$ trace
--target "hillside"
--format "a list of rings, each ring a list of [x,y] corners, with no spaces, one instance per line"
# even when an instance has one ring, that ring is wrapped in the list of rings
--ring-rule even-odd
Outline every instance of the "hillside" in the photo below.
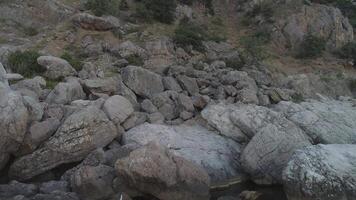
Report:
[[[349,0],[262,0],[256,1],[236,0],[0,0],[0,200],[167,200],[356,200],[356,67],[356,2]]]

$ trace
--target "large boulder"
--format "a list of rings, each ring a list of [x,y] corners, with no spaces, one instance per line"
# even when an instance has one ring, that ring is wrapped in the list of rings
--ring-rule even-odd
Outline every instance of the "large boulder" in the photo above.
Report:
[[[106,101],[103,106],[103,108],[104,112],[108,115],[109,119],[115,123],[117,125],[119,125],[125,121],[134,111],[133,107],[129,100],[128,100],[124,97],[119,95],[115,95],[106,100]]]
[[[334,200],[338,200],[343,199],[347,200],[356,199],[356,145],[333,144],[331,145],[318,145],[309,147],[299,151],[293,156],[283,173],[283,184],[289,200],[313,200],[317,199]]]
[[[300,128],[280,114],[268,108],[254,105],[239,104],[233,105],[227,105],[222,103],[217,105],[212,105],[208,107],[202,112],[202,116],[214,127],[222,134],[233,139],[241,142],[248,143],[242,153],[241,159],[241,163],[245,171],[249,173],[253,181],[260,184],[266,184],[281,183],[281,174],[283,169],[286,165],[295,150],[310,145],[309,139]]]
[[[325,39],[327,43],[326,42],[327,49],[331,50],[335,50],[341,47],[345,44],[353,40],[353,29],[347,18],[343,16],[342,12],[338,9],[334,7],[324,5],[316,4],[310,5],[304,5],[300,8],[298,12],[289,15],[278,21],[275,25],[276,31],[274,31],[274,36],[276,43],[284,45],[289,44],[293,49],[297,49],[300,45],[304,38],[307,34],[311,34]]]
[[[307,135],[317,144],[319,143],[326,144],[356,144],[356,111],[351,101],[344,101],[330,100],[326,99],[325,101],[318,101],[314,100],[298,104],[291,102],[281,102],[275,106],[275,109],[284,114],[287,118],[295,123],[302,128]]]
[[[132,187],[144,193],[150,194],[162,200],[205,200],[209,199],[209,192],[210,180],[208,175],[203,168],[179,156],[177,156],[166,148],[158,144],[153,142],[130,153],[128,157],[118,160],[115,167],[118,174],[118,178],[122,180],[127,187]]]
[[[122,74],[123,82],[132,90],[138,95],[143,97],[150,98],[154,95],[163,92],[164,90],[163,84],[161,76],[148,70],[144,69],[140,67],[132,66],[128,66],[122,70]]]
[[[12,178],[20,180],[26,180],[63,164],[79,161],[83,159],[92,151],[98,148],[103,147],[110,143],[117,135],[117,131],[114,125],[106,116],[104,112],[93,106],[89,106],[69,116],[53,136],[40,148],[31,154],[27,155],[16,160],[12,165],[9,174]]]
[[[124,133],[122,141],[123,144],[136,144],[140,146],[146,145],[152,141],[156,141],[169,148],[176,154],[205,168],[210,176],[213,182],[225,181],[233,177],[242,177],[244,176],[241,170],[240,163],[240,152],[241,145],[233,141],[220,136],[215,132],[211,131],[199,126],[170,126],[146,123],[142,125],[135,127]]]
[[[78,194],[81,199],[90,200],[98,200],[107,199],[114,194],[113,188],[112,187],[112,183],[115,176],[115,170],[111,167],[104,165],[99,165],[97,166],[83,166],[78,169],[71,177],[71,186],[73,191]]]
[[[15,153],[23,141],[30,118],[29,113],[24,103],[22,96],[15,92],[10,89],[5,80],[2,81],[4,82],[0,82],[0,139],[0,170],[7,164],[10,154]]]
[[[86,13],[79,13],[74,16],[73,16],[72,20],[73,24],[80,27],[84,29],[90,30],[103,31],[107,31],[116,28],[120,27],[120,24],[118,19],[114,17],[99,17]]]
[[[62,82],[57,84],[54,89],[50,92],[46,99],[46,102],[52,104],[54,103],[59,104],[68,104],[75,100],[85,99],[86,98],[86,94],[84,92],[82,87],[78,81],[79,80],[73,79],[71,79],[66,82]]]
[[[73,76],[77,74],[76,70],[65,60],[57,57],[51,56],[40,56],[37,60],[38,64],[46,68],[47,69],[44,75],[48,78],[55,80],[61,78],[63,78],[69,76]]]

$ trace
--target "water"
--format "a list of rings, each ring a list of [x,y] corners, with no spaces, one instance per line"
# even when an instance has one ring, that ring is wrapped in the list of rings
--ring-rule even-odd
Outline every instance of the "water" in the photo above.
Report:
[[[226,196],[238,197],[241,192],[246,191],[256,191],[262,194],[257,200],[287,200],[287,198],[285,194],[282,186],[260,186],[255,184],[251,182],[247,182],[242,183],[239,183],[226,188],[215,189],[211,190],[211,200],[217,200],[219,197]]]

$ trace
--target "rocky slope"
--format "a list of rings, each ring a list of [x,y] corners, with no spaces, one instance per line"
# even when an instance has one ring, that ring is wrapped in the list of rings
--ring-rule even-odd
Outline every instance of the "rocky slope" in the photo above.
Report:
[[[130,8],[114,16],[96,16],[84,6],[84,1],[53,0],[24,2],[0,0],[0,200],[39,200],[43,199],[70,200],[117,200],[141,199],[178,200],[223,199],[266,200],[272,199],[305,200],[319,199],[336,200],[356,200],[356,130],[355,69],[347,65],[351,61],[337,58],[332,53],[354,39],[353,27],[340,10],[332,6],[302,1],[247,1],[211,2],[216,15],[207,14],[206,4],[194,3],[190,6],[179,4],[176,10],[176,21],[170,25],[153,22],[148,23],[138,20]],[[226,40],[205,39],[201,44],[204,51],[178,45],[174,30],[179,24],[179,19],[186,19],[203,24],[209,32],[218,26],[220,33],[228,32]],[[301,60],[292,56],[303,46],[303,41],[309,34],[325,38],[325,52],[318,58]],[[270,57],[262,59],[243,42],[244,35],[258,32],[258,26],[271,30],[270,41],[262,48],[270,53]],[[37,67],[42,70],[30,75],[13,66],[26,60],[25,71]],[[264,10],[270,3],[277,11],[270,16]],[[35,57],[27,58],[13,55],[31,51]],[[277,186],[281,195],[268,191],[271,186]],[[234,184],[233,191],[219,192],[214,191],[227,189]],[[128,1],[128,6],[132,8],[138,2]],[[228,13],[221,12],[229,5]],[[250,25],[243,25],[246,18]],[[247,40],[253,46],[255,41]],[[286,18],[284,12],[290,13]]]

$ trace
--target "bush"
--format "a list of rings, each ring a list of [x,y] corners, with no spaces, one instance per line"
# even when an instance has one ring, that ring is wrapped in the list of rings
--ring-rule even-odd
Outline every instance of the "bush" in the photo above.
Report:
[[[356,61],[356,42],[351,42],[342,47],[338,53],[339,56],[344,59],[353,59],[351,60]]]
[[[299,53],[298,53],[297,57],[300,58],[313,58],[321,56],[324,50],[325,50],[326,42],[323,38],[319,38],[319,37],[308,34],[304,39],[300,47]]]
[[[146,20],[146,21],[150,21],[152,19],[156,20],[160,22],[169,24],[173,22],[175,19],[175,13],[176,7],[177,5],[176,0],[145,0],[141,1],[137,6],[136,10],[138,17],[139,17]]]
[[[41,66],[37,63],[37,59],[40,55],[37,52],[33,51],[25,51],[23,52],[18,51],[11,53],[8,58],[9,67],[13,72],[21,74],[26,77],[31,77],[37,74],[40,74],[46,71],[46,68]]]
[[[247,24],[249,24],[253,23],[253,19],[259,16],[263,19],[268,23],[272,23],[273,22],[273,18],[275,11],[274,6],[272,3],[268,2],[262,2],[264,3],[259,3],[254,6],[252,10],[246,13],[246,17],[244,22]]]
[[[212,15],[214,14],[213,3],[212,5],[212,0],[179,0],[179,2],[190,6],[193,5],[194,2],[198,2],[203,4],[206,8],[208,10],[209,14],[213,14]]]
[[[71,55],[70,53],[66,52],[60,57],[63,59],[69,62],[73,68],[77,71],[81,71],[83,67],[83,64],[81,60]]]
[[[88,0],[86,4],[85,5],[86,9],[92,10],[94,14],[98,16],[107,15],[116,15],[118,14],[119,6],[119,0]]]
[[[188,48],[186,47],[192,46],[194,50],[200,51],[204,51],[203,41],[206,39],[207,35],[205,31],[199,26],[193,23],[186,19],[183,19],[179,24],[175,31],[174,38],[174,42],[179,46],[183,48]]]
[[[266,59],[267,55],[264,49],[264,45],[268,44],[271,36],[269,31],[265,29],[260,29],[262,30],[258,30],[252,35],[248,35],[240,38],[240,43],[247,54],[246,56],[248,57],[253,56],[251,57],[255,60],[261,60]]]

